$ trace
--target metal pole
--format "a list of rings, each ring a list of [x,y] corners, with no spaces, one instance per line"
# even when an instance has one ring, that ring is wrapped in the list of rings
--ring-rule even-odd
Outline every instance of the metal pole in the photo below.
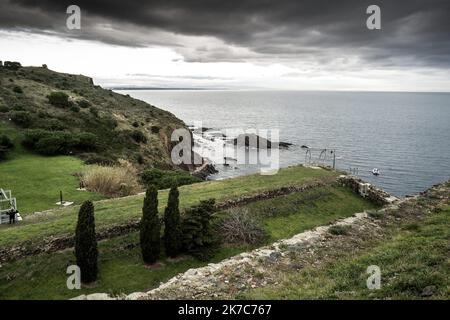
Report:
[[[61,190],[60,193],[60,205],[63,205],[63,195]]]
[[[337,151],[333,150],[333,169],[335,169],[336,159],[336,152]]]

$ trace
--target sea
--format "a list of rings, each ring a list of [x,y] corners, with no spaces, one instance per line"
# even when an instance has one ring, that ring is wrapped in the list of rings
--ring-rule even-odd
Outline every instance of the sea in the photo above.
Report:
[[[191,126],[201,126],[209,130],[204,134],[197,130],[195,136],[197,148],[203,151],[202,155],[212,158],[219,172],[210,179],[221,179],[259,172],[259,165],[239,164],[232,155],[225,162],[211,155],[221,145],[231,148],[229,132],[244,132],[269,133],[268,138],[277,133],[280,141],[293,144],[288,148],[279,150],[279,163],[281,167],[302,164],[314,166],[324,164],[353,174],[397,196],[414,195],[433,185],[450,179],[450,93],[368,92],[241,91],[223,90],[122,90],[118,92],[147,102],[170,112]],[[218,139],[217,132],[227,132],[225,139]],[[379,170],[379,175],[372,174],[375,168]]]

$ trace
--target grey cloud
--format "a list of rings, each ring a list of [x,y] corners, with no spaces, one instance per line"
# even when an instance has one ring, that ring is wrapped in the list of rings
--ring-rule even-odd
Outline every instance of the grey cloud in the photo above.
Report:
[[[31,0],[0,0],[0,29],[28,28],[37,32],[50,31],[66,36],[99,41],[112,44],[138,47],[155,45],[172,47],[191,62],[240,61],[254,61],[263,63],[267,61],[331,61],[354,54],[367,64],[383,67],[408,67],[412,65],[442,68],[450,68],[450,2],[446,0],[376,0],[358,0],[336,1],[314,0],[305,1],[293,0],[241,0],[237,1],[197,0],[193,1],[183,0],[126,1],[86,0],[76,1],[83,11],[83,29],[79,32],[66,32],[65,27],[65,9],[73,1]],[[365,26],[367,5],[377,3],[382,8],[382,31],[370,31]],[[202,37],[203,45],[191,37]]]

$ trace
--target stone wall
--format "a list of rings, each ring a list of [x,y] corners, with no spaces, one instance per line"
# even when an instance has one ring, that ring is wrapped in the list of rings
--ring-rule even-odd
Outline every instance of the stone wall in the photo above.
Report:
[[[399,199],[391,195],[385,191],[370,184],[365,182],[361,179],[353,176],[347,175],[342,175],[338,177],[338,182],[342,185],[348,187],[353,191],[358,194],[372,202],[378,205],[382,206],[393,203]]]

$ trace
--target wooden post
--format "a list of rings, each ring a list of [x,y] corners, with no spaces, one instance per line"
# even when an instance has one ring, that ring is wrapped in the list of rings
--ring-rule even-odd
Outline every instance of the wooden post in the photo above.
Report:
[[[60,203],[61,207],[63,204],[63,195],[61,190],[60,192]]]

